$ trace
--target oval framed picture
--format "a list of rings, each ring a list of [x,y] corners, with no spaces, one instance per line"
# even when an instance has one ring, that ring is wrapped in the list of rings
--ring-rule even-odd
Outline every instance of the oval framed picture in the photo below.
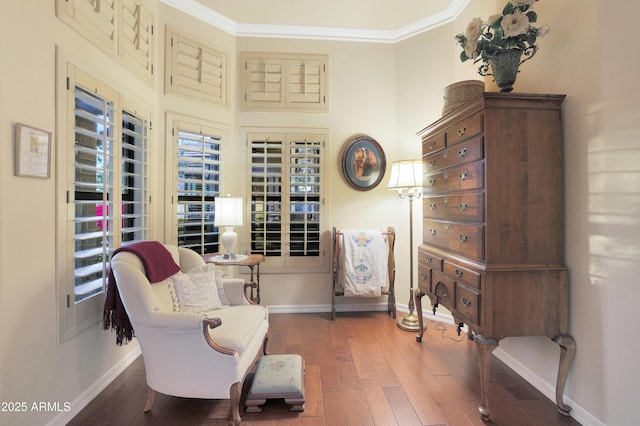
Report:
[[[343,153],[342,160],[342,169],[344,177],[348,184],[356,190],[365,191],[373,189],[380,183],[384,176],[386,168],[386,160],[384,152],[378,142],[374,139],[368,136],[358,136],[351,140],[346,147]]]

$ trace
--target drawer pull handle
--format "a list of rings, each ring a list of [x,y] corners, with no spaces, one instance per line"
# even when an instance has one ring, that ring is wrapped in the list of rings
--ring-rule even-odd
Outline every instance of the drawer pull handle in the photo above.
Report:
[[[432,257],[428,256],[425,256],[425,259],[427,263],[432,263],[433,259],[432,261]]]
[[[448,179],[449,175],[449,173],[443,173],[443,177],[445,180]]]
[[[461,278],[463,275],[463,271],[461,271],[457,269],[454,270],[456,271],[454,271],[457,278]]]
[[[463,234],[460,234],[459,237],[460,242],[467,242],[468,238],[468,236]]]
[[[427,275],[423,273],[421,273],[421,278],[422,280],[426,280],[427,279]]]
[[[466,211],[468,206],[467,203],[460,203],[458,206],[459,210],[462,211]]]
[[[436,230],[432,228],[431,229],[430,227],[429,232],[432,236],[435,236],[436,234]]]
[[[436,180],[435,178],[431,178],[430,180],[429,178],[429,183],[430,185],[434,185],[436,184]]]
[[[457,132],[459,136],[463,136],[466,132],[466,127],[462,127],[458,129]]]
[[[433,141],[428,144],[429,149],[433,149],[435,146],[435,141]]]
[[[437,206],[435,203],[430,203],[429,206],[431,210],[435,210]]]
[[[464,181],[466,179],[467,175],[467,173],[465,172],[463,172],[458,175],[458,176],[461,181]]]
[[[467,149],[465,148],[462,149],[458,151],[458,156],[461,158],[466,156]]]
[[[433,159],[429,161],[429,165],[432,167],[436,165],[436,160]]]
[[[461,300],[463,305],[468,308],[469,307],[471,306],[471,301],[465,297],[462,297]]]

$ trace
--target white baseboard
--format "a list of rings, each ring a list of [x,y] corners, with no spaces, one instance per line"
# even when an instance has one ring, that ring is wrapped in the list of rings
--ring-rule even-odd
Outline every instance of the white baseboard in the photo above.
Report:
[[[48,423],[47,426],[64,426],[70,421],[79,413],[98,395],[130,365],[141,353],[140,347],[137,346],[102,376],[91,386],[83,391],[75,400],[71,402],[71,410],[67,412],[62,412]]]

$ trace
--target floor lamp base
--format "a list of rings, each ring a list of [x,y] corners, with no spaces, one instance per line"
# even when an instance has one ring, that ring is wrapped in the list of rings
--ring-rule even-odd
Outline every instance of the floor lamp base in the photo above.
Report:
[[[419,322],[417,316],[412,312],[403,317],[397,320],[397,326],[401,329],[407,331],[419,331],[420,329]]]

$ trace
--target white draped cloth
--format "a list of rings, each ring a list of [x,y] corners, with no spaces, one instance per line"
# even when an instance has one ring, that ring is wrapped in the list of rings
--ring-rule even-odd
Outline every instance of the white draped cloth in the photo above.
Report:
[[[345,296],[356,297],[372,297],[381,295],[381,288],[388,286],[388,272],[387,268],[388,254],[388,246],[386,236],[381,230],[342,230],[343,237],[339,246],[337,278],[337,287],[343,289]]]

